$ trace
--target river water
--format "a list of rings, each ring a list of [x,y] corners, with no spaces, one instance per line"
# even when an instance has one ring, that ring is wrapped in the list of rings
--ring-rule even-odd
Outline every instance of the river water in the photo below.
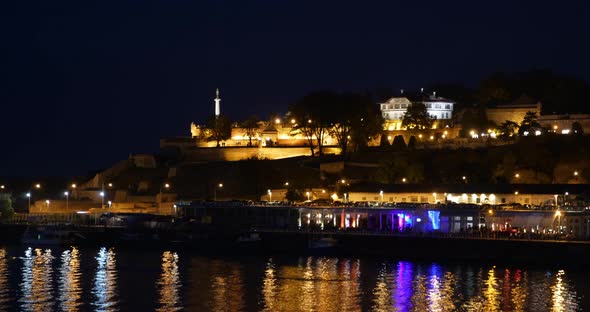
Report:
[[[0,248],[0,311],[174,311],[178,310],[197,311],[581,311],[589,308],[590,286],[587,271],[556,267],[526,267],[486,264],[412,262],[390,258],[346,258],[295,256],[202,257],[191,252],[167,250],[155,251],[124,250],[113,248],[33,248],[13,246]]]

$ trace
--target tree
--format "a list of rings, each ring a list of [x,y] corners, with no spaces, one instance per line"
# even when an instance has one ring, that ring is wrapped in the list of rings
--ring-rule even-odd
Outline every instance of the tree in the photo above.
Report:
[[[403,150],[407,147],[406,146],[404,139],[402,135],[397,135],[396,137],[395,135],[392,145],[393,149],[398,150]]]
[[[12,206],[12,201],[10,197],[4,194],[0,194],[0,220],[7,220],[11,218],[14,213],[14,210]]]
[[[340,94],[337,99],[328,103],[331,112],[330,121],[329,134],[336,139],[342,151],[342,155],[346,155],[348,149],[348,145],[352,144],[354,148],[360,145],[365,145],[369,137],[375,136],[382,132],[382,128],[383,120],[379,112],[375,108],[373,102],[369,96],[362,94]]]
[[[353,150],[356,152],[363,148],[367,147],[369,140],[383,132],[383,126],[384,120],[378,107],[370,101],[369,97],[365,97],[364,104],[359,114],[352,120],[351,139]]]
[[[409,140],[407,147],[410,149],[414,149],[416,147],[416,143],[417,141],[416,137],[412,135]]]
[[[407,128],[408,130],[421,129],[427,129],[431,128],[433,120],[429,115],[426,106],[422,103],[413,103],[408,106],[407,110],[404,114],[402,121],[402,126]]]
[[[312,156],[314,156],[314,147],[317,146],[319,154],[321,157],[324,138],[330,125],[332,111],[329,108],[335,107],[338,97],[335,93],[328,91],[318,91],[309,94],[301,98],[296,102],[289,106],[289,116],[296,120],[293,129],[305,136],[310,146]],[[317,144],[313,144],[315,139]]]
[[[585,133],[584,132],[582,125],[578,122],[574,122],[572,125],[572,134],[575,136],[581,136]]]
[[[517,123],[509,120],[507,120],[501,124],[498,128],[499,133],[500,133],[499,137],[505,139],[513,136],[517,131],[519,127]]]
[[[462,132],[462,136],[467,138],[467,134],[473,129],[476,133],[484,133],[490,128],[494,127],[494,124],[488,120],[483,106],[479,106],[465,109],[462,115],[461,121],[462,129],[466,130]]]
[[[537,129],[541,128],[541,126],[537,121],[537,117],[535,112],[530,112],[530,111],[526,113],[524,118],[518,130],[519,135],[523,136],[525,132],[531,133]]]
[[[256,116],[252,115],[241,123],[241,127],[245,130],[244,135],[246,135],[249,139],[249,141],[248,146],[252,146],[252,137],[256,135],[259,128],[258,124],[259,120]]]
[[[220,142],[229,139],[231,136],[231,122],[225,115],[221,114],[218,116],[214,115],[208,118],[205,125],[205,138],[208,142],[212,141],[216,141],[216,147],[220,147]]]

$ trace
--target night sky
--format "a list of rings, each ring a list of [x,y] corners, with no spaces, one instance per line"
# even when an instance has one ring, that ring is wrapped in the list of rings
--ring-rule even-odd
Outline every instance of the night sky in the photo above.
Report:
[[[438,82],[456,82],[473,85],[494,71],[513,72],[544,68],[590,81],[590,6],[582,1],[529,1],[404,1],[300,1],[224,1],[174,1],[36,1],[10,0],[0,2],[1,62],[0,78],[1,130],[0,176],[79,175],[108,166],[132,153],[157,153],[160,137],[189,135],[190,121],[203,122],[213,111],[213,99],[216,86],[222,90],[222,112],[236,120],[254,113],[264,119],[272,112],[284,113],[289,103],[312,90],[361,91],[384,87],[410,90]]]

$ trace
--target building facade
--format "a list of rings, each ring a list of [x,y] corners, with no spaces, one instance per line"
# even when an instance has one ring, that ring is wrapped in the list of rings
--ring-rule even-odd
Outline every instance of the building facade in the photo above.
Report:
[[[429,95],[421,94],[417,96],[407,96],[393,97],[383,103],[380,103],[380,109],[385,120],[385,126],[386,130],[402,130],[402,119],[408,108],[414,103],[421,103],[425,105],[429,115],[435,120],[433,127],[441,127],[440,123],[435,121],[449,121],[452,119],[455,102],[441,97],[437,97],[435,93]]]

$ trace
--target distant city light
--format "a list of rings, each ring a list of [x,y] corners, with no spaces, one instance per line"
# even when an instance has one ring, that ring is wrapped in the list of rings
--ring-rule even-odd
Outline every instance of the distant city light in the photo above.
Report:
[[[280,124],[281,122],[280,118],[276,118],[275,120],[275,124]]]

